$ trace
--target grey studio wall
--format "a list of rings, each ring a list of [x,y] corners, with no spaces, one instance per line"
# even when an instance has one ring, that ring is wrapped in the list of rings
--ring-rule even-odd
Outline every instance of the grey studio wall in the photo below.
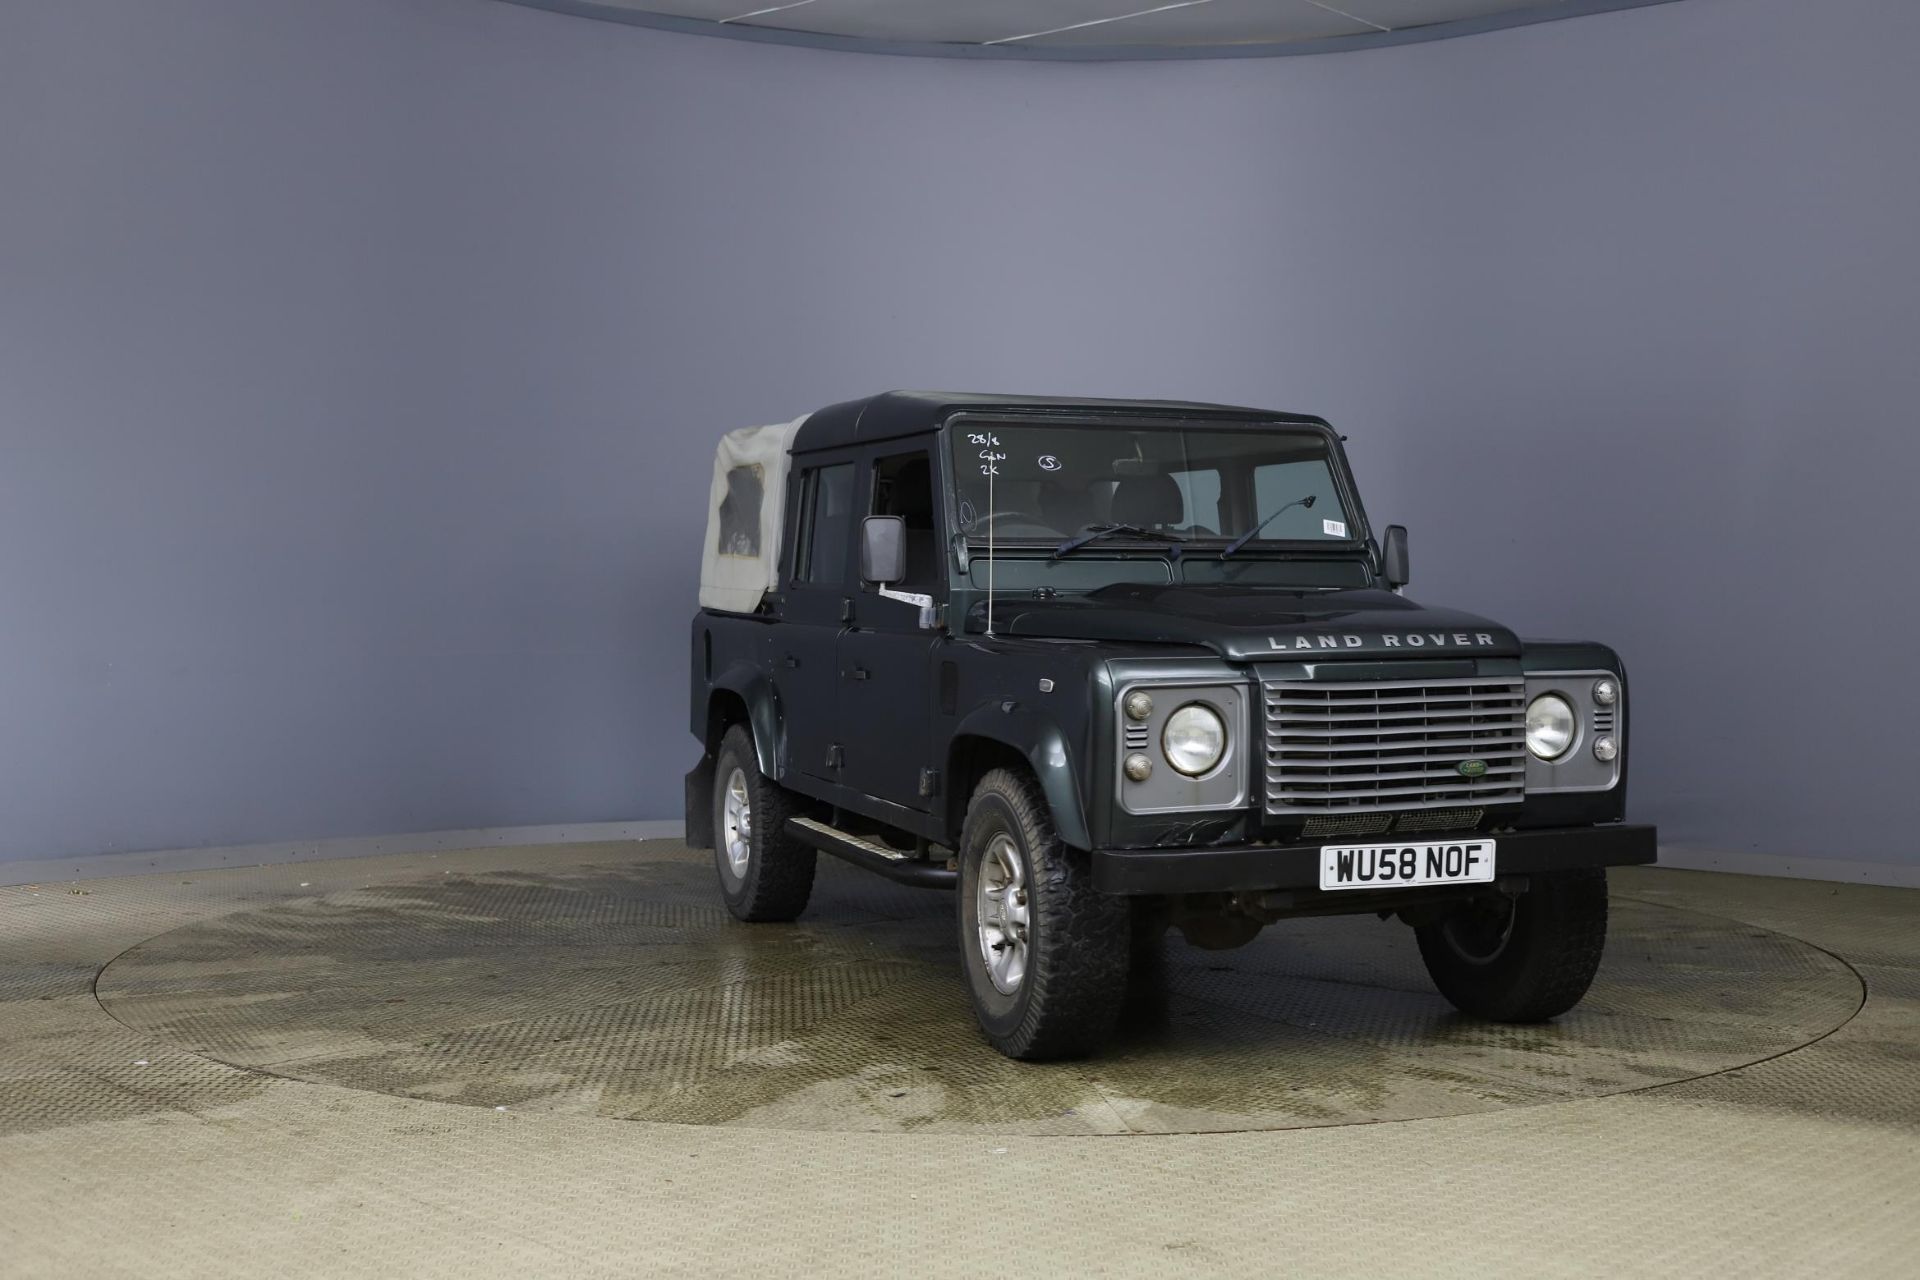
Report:
[[[1683,844],[1912,863],[1895,799],[1920,767],[1912,736],[1916,439],[1906,421],[1920,396],[1916,8],[1899,0],[1699,0],[1402,49],[1274,60],[1072,66],[880,58],[667,35],[475,0],[17,0],[0,4],[0,858],[440,828],[675,816],[688,757],[682,664],[713,435],[893,385],[1216,398],[1324,412],[1346,428],[1374,516],[1413,526],[1417,595],[1492,612],[1535,634],[1598,634],[1624,651],[1634,679],[1636,809]]]

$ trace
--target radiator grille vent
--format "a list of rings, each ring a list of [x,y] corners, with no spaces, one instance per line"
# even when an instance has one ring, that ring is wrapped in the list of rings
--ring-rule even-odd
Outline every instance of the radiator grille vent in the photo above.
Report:
[[[1524,680],[1498,677],[1408,682],[1325,683],[1276,681],[1263,684],[1266,740],[1266,804],[1269,812],[1326,814],[1450,808],[1518,803],[1524,797]]]
[[[1385,834],[1392,825],[1394,816],[1390,814],[1358,815],[1342,817],[1317,817],[1308,819],[1302,830],[1302,839],[1313,839],[1340,836]]]
[[[1484,817],[1484,810],[1479,808],[1463,809],[1438,809],[1400,815],[1394,831],[1404,833],[1443,831],[1464,831],[1477,829]]]

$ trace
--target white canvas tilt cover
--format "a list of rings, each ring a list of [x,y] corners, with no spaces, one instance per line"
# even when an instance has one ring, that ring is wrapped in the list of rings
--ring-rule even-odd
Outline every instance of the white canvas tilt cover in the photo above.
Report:
[[[710,493],[706,540],[703,546],[699,600],[702,608],[744,613],[755,611],[767,592],[777,587],[781,536],[790,444],[806,416],[788,423],[734,430],[723,435],[717,449]]]

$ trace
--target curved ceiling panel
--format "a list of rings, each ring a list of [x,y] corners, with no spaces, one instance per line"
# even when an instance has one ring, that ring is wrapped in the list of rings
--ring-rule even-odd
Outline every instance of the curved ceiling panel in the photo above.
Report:
[[[1512,26],[1674,1],[1670,0],[505,0],[511,3],[579,16],[693,33],[872,52],[940,56],[1076,59],[1267,56],[1336,51],[1470,34]]]

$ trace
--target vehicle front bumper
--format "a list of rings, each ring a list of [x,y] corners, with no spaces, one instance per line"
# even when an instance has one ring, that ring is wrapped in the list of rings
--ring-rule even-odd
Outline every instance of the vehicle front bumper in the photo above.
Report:
[[[1654,863],[1657,856],[1656,829],[1650,825],[1611,824],[1602,826],[1506,832],[1437,832],[1395,837],[1369,836],[1282,845],[1243,845],[1193,848],[1107,849],[1093,852],[1094,885],[1104,893],[1128,896],[1230,892],[1278,889],[1318,889],[1320,853],[1324,846],[1404,843],[1409,845],[1490,839],[1496,842],[1496,869],[1499,876],[1549,873],[1583,868]],[[1329,890],[1329,897],[1356,891]]]

